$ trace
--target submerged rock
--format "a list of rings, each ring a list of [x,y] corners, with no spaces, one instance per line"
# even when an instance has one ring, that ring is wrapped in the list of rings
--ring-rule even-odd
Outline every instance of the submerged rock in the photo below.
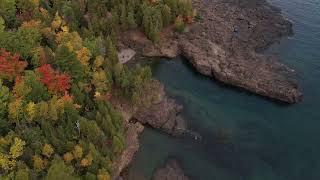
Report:
[[[183,171],[178,164],[179,163],[175,160],[170,160],[166,163],[165,167],[161,168],[160,168],[155,172],[153,176],[153,180],[189,180],[189,178],[185,175]]]
[[[278,40],[283,36],[292,34],[292,24],[283,18],[279,11],[268,4],[263,0],[251,0],[247,1],[241,0],[214,0],[210,1],[194,0],[193,3],[202,19],[201,21],[190,26],[189,32],[180,36],[179,41],[179,45],[181,52],[200,73],[207,76],[211,76],[222,82],[239,87],[258,94],[286,102],[293,103],[300,101],[302,99],[302,95],[297,86],[297,82],[293,78],[293,70],[275,60],[276,58],[256,53],[256,50],[265,48]]]

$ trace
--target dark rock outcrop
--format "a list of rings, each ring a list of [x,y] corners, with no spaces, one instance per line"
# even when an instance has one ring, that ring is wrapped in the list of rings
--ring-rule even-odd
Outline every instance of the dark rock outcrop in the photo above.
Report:
[[[164,86],[158,82],[155,82],[156,85],[152,91],[157,91],[158,96],[157,100],[153,102],[150,106],[139,108],[133,115],[132,119],[141,123],[145,125],[151,126],[153,128],[161,130],[171,135],[177,136],[181,135],[187,131],[185,121],[181,114],[183,107],[179,105],[172,99],[167,96],[164,89]]]
[[[158,103],[152,105],[148,108],[142,109],[137,112],[133,117],[134,119],[143,124],[147,124],[153,128],[159,129],[169,134],[177,136],[181,135],[186,131],[186,127],[185,122],[181,115],[180,114],[182,110],[182,106],[179,105],[172,99],[165,97],[163,100]]]
[[[279,100],[290,103],[294,103],[300,101],[302,96],[293,77],[293,70],[275,60],[274,57],[258,54],[255,50],[267,48],[271,44],[277,41],[283,36],[292,34],[292,24],[288,21],[284,19],[278,11],[263,0],[214,0],[208,1],[194,0],[193,3],[202,19],[199,23],[195,23],[190,26],[189,32],[180,36],[179,41],[179,45],[181,52],[199,72],[205,75],[213,77],[225,83],[239,87],[258,94]]]
[[[153,176],[153,180],[189,180],[189,178],[185,175],[183,171],[178,164],[176,160],[170,160],[166,163],[165,167],[159,169],[155,172]]]

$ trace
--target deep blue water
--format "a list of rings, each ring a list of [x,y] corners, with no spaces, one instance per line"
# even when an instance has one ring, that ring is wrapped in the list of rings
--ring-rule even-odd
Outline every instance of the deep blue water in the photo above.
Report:
[[[137,154],[129,173],[130,179],[135,180],[149,179],[156,167],[161,166],[169,158],[173,157],[178,159],[187,175],[196,180],[320,180],[320,0],[269,0],[275,5],[282,8],[284,15],[293,21],[295,34],[292,38],[282,40],[280,44],[272,46],[267,52],[278,56],[282,62],[296,70],[300,86],[304,94],[304,101],[294,105],[285,105],[233,88],[225,86],[209,78],[200,75],[188,64],[181,57],[171,61],[160,61],[154,64],[154,76],[165,85],[169,94],[185,106],[184,114],[191,129],[200,133],[203,137],[201,141],[196,141],[189,139],[175,139],[148,128],[141,136],[141,149]]]

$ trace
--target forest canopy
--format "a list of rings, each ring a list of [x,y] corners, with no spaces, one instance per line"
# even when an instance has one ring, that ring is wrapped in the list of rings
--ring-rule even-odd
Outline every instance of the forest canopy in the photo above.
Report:
[[[159,39],[159,33],[165,27],[176,24],[178,30],[182,31],[185,23],[191,23],[196,13],[192,10],[191,0],[0,0],[0,179],[16,180],[37,179],[53,180],[58,179],[90,179],[109,180],[112,175],[112,163],[125,147],[124,137],[125,129],[122,114],[111,105],[110,100],[114,95],[125,99],[133,104],[139,103],[143,90],[151,80],[151,70],[146,67],[129,68],[119,62],[116,47],[119,32],[134,29],[139,29],[144,32],[149,39],[156,43]]]

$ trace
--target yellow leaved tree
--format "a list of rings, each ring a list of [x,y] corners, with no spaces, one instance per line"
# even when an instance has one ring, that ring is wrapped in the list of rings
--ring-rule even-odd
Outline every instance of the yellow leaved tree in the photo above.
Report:
[[[5,137],[0,137],[0,170],[8,171],[13,170],[16,166],[18,159],[23,153],[23,150],[26,143],[24,141],[17,137],[13,137],[16,136],[12,133],[10,133]],[[9,152],[8,150],[9,148]]]
[[[83,154],[83,150],[81,146],[79,145],[77,145],[74,147],[73,154],[76,159],[78,159],[82,158]]]
[[[53,147],[49,144],[46,143],[43,147],[42,150],[42,154],[48,158],[52,157],[51,156],[54,152],[54,151]]]

